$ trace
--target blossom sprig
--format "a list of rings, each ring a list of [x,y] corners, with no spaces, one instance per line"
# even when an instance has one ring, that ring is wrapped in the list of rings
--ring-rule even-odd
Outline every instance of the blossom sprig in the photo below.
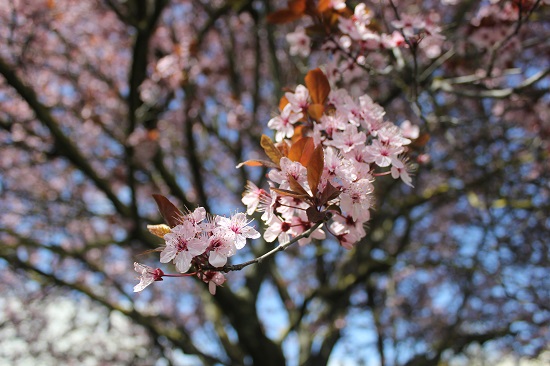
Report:
[[[134,288],[134,292],[140,292],[155,281],[163,281],[163,277],[183,277],[196,276],[208,285],[210,294],[215,295],[217,286],[222,286],[226,279],[223,272],[237,271],[253,264],[257,264],[279,252],[284,250],[296,242],[307,239],[310,235],[314,235],[317,229],[322,225],[324,221],[320,221],[287,242],[282,242],[275,248],[254,259],[238,264],[225,264],[221,266],[217,266],[205,261],[204,253],[193,258],[192,261],[195,267],[194,271],[189,273],[167,274],[163,272],[160,268],[155,268],[135,262],[134,267],[135,271],[140,274],[140,281]],[[173,218],[166,221],[177,222],[183,216],[186,223],[185,216],[180,215],[179,211],[166,197],[159,195],[154,195],[163,217]],[[237,214],[235,219],[222,220],[223,222],[222,226],[228,225],[235,234],[235,236],[244,234],[252,238],[260,237],[254,233],[255,229],[242,225],[242,215]],[[165,238],[168,234],[174,234],[172,229],[176,228],[178,225],[172,228],[164,224],[158,225],[149,225],[148,228],[150,232],[157,236]],[[240,228],[241,234],[236,233],[233,229]],[[193,212],[200,212],[202,208],[199,208]],[[172,240],[172,235],[165,240]],[[328,220],[331,216],[327,216],[324,220]],[[167,246],[159,249],[164,251]],[[214,233],[210,238],[215,237]],[[179,232],[180,228],[175,231]]]
[[[245,213],[236,213],[229,218],[221,216],[214,216],[208,215],[203,207],[199,207],[191,212],[183,213],[165,197],[161,195],[153,195],[166,224],[154,225],[149,225],[148,228],[151,233],[165,240],[165,245],[159,248],[161,263],[173,263],[179,273],[186,276],[195,275],[208,284],[211,293],[215,293],[215,288],[225,282],[225,276],[219,271],[227,262],[228,258],[232,256],[246,245],[246,240],[260,238],[260,233],[250,226],[251,220],[248,220]],[[156,281],[161,281],[163,276],[179,277],[183,275],[166,275],[162,270],[135,263],[135,269],[141,275],[139,284],[133,289],[136,293]],[[186,274],[192,268],[192,273]]]
[[[249,182],[242,201],[247,207],[248,214],[254,211],[263,212],[262,219],[267,227],[262,237],[269,242],[278,239],[280,243],[288,242],[313,226],[322,222],[308,237],[299,242],[304,246],[312,238],[325,239],[325,230],[334,235],[344,248],[351,249],[366,234],[364,226],[370,218],[370,211],[374,204],[374,180],[380,176],[390,176],[412,186],[407,159],[408,146],[415,134],[410,132],[414,129],[407,120],[402,129],[393,123],[384,119],[385,111],[366,94],[355,100],[343,89],[331,90],[327,77],[319,68],[306,74],[305,85],[298,85],[293,93],[286,93],[280,104],[284,118],[295,121],[291,124],[269,123],[275,131],[275,141],[264,135],[261,140],[261,144],[269,160],[247,161],[239,165],[257,166],[262,165],[272,169],[268,173],[269,189],[262,189]]]

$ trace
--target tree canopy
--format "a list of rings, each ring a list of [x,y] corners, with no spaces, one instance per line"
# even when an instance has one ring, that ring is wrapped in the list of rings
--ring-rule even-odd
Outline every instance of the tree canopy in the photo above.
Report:
[[[0,351],[0,359],[15,363],[29,358],[76,362],[86,355],[99,362],[147,365],[161,359],[171,365],[189,361],[207,365],[321,365],[336,361],[383,365],[442,365],[466,354],[474,346],[519,357],[537,357],[548,349],[550,317],[550,217],[550,3],[539,0],[409,0],[337,1],[183,0],[13,1],[0,2],[0,244],[1,334],[27,342],[27,347]],[[323,228],[327,238],[313,235],[309,243],[293,244],[238,271],[229,271],[213,296],[198,277],[164,278],[137,294],[131,292],[137,282],[134,261],[170,273],[178,272],[172,264],[160,264],[158,250],[166,243],[146,228],[164,221],[157,205],[161,196],[182,211],[203,207],[206,212],[228,218],[247,210],[242,196],[249,181],[263,190],[276,179],[270,169],[285,171],[279,159],[305,162],[305,181],[274,187],[280,195],[298,195],[315,209],[302,216],[305,230]],[[389,134],[409,141],[400,149],[363,157],[369,179],[357,193],[367,206],[350,218],[365,233],[348,242],[326,223],[325,213],[346,212],[345,183],[338,194],[326,188],[327,150],[315,149],[331,133],[313,126],[325,116],[336,119],[343,95],[377,116],[374,121],[356,121],[351,106],[344,122],[367,127],[366,142],[387,147],[377,120],[397,127]],[[228,262],[232,266],[259,257],[280,245],[281,235],[261,219],[262,213],[252,213],[257,232]],[[59,341],[80,329],[112,329],[117,350],[68,352],[68,343]],[[64,335],[29,325],[51,322],[56,308],[74,316]],[[293,110],[300,86],[310,92],[306,108]],[[83,305],[80,310],[100,314],[99,320],[86,321],[67,299]],[[311,130],[310,151],[297,137]],[[236,166],[243,162],[261,160],[263,166]],[[347,145],[330,144],[343,150],[334,159],[343,159]],[[290,153],[277,144],[288,138]]]

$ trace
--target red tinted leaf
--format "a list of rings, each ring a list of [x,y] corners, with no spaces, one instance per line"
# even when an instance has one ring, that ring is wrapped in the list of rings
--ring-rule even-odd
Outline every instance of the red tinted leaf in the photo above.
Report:
[[[267,18],[268,23],[277,24],[282,24],[294,21],[302,17],[303,14],[296,13],[289,9],[282,9],[269,14]]]
[[[305,167],[307,167],[312,156],[312,154],[315,148],[314,142],[312,137],[306,137],[307,140],[304,146],[302,153],[302,155],[299,162]]]
[[[288,7],[293,13],[298,14],[302,14],[305,12],[306,8],[306,1],[308,0],[289,0],[288,3]]]
[[[181,223],[181,221],[184,216],[182,212],[164,196],[157,194],[152,195],[156,202],[159,210],[162,216],[165,221],[170,227],[174,227]]]
[[[271,190],[277,193],[282,196],[287,196],[302,199],[308,198],[310,196],[307,194],[303,194],[288,190],[275,188],[272,187]]]
[[[279,105],[279,110],[282,111],[283,111],[284,107],[289,103],[288,99],[283,95],[280,100]]]
[[[297,180],[292,177],[293,176],[288,175],[287,178],[289,182],[290,187],[292,190],[293,191],[301,195],[305,195],[305,196],[309,197],[309,195],[307,191],[299,184]]]
[[[332,200],[336,198],[341,194],[340,190],[336,188],[329,182],[328,182],[320,197],[319,202],[320,205],[323,205]]]
[[[261,145],[264,150],[266,154],[277,166],[278,168],[280,160],[283,156],[279,149],[277,148],[273,142],[268,136],[262,134],[261,139]]]
[[[263,160],[247,160],[247,161],[240,163],[236,166],[236,168],[240,168],[243,166],[264,166],[270,168],[277,168],[278,166],[272,162],[271,161]]]
[[[306,129],[306,127],[302,125],[298,125],[300,126],[295,126],[294,130],[294,134],[291,139],[291,140],[293,144],[304,137],[305,137]],[[287,155],[288,157],[288,152]]]
[[[321,104],[312,104],[308,106],[308,113],[311,117],[312,118],[317,121],[320,119],[323,114],[324,110],[324,106]]]
[[[330,85],[327,78],[322,71],[318,68],[310,71],[306,74],[305,80],[306,86],[309,91],[312,100],[314,104],[324,104],[327,97],[328,97],[330,90]]]
[[[313,223],[317,223],[321,221],[325,218],[325,213],[321,212],[319,212],[317,208],[314,206],[310,206],[306,211],[307,216],[309,221]]]
[[[427,133],[422,133],[417,139],[412,142],[411,146],[415,148],[419,148],[423,147],[428,143],[430,139],[430,135]]]
[[[293,143],[290,149],[288,154],[288,158],[292,161],[297,162],[299,162],[302,156],[303,151],[308,139],[310,139],[309,137],[305,137],[300,139]]]
[[[324,153],[321,145],[319,144],[314,150],[308,163],[306,167],[307,169],[307,175],[308,183],[311,189],[314,198],[317,194],[317,189],[323,172],[324,166]]]
[[[317,9],[318,7],[318,11],[321,13],[329,9],[330,9],[331,1],[332,0],[320,0]]]

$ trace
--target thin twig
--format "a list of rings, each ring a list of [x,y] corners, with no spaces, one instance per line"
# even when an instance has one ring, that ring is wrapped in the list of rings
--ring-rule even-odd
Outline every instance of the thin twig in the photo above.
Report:
[[[280,244],[275,248],[258,257],[243,263],[234,265],[226,265],[222,267],[217,268],[208,266],[202,269],[208,270],[225,272],[236,271],[240,270],[248,266],[256,263],[260,263],[264,260],[272,256],[277,252],[286,250],[290,246],[295,243],[300,239],[309,237],[310,235],[326,221],[331,217],[329,216],[324,220],[319,222],[314,225],[309,229],[301,234],[295,237],[288,242]]]

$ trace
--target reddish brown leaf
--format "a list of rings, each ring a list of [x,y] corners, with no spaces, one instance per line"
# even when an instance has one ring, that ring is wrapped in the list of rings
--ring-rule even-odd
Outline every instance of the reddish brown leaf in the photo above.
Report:
[[[283,141],[277,144],[276,146],[283,156],[287,157],[289,153],[290,148],[288,143],[287,142],[283,140]]]
[[[328,182],[320,197],[319,202],[320,205],[324,205],[328,202],[336,198],[341,194],[340,190],[336,188],[329,182]]]
[[[266,154],[277,166],[278,168],[280,160],[283,156],[279,149],[277,148],[273,142],[268,136],[262,134],[261,139],[261,145],[264,150]]]
[[[291,139],[292,143],[293,144],[304,137],[305,137],[306,129],[306,128],[304,125],[294,126],[294,134]]]
[[[247,161],[239,163],[236,167],[236,168],[240,168],[243,166],[254,166],[252,167],[260,166],[264,166],[270,168],[277,168],[278,166],[272,162],[271,161],[263,160],[247,160]]]
[[[317,8],[320,13],[322,13],[329,9],[330,9],[331,1],[332,0],[320,0]]]
[[[307,169],[307,175],[308,183],[311,189],[314,198],[317,194],[317,189],[323,172],[324,166],[324,153],[321,145],[319,144],[314,150],[310,159],[306,167]]]
[[[423,147],[428,143],[430,139],[430,135],[427,133],[422,133],[417,139],[413,140],[412,144],[410,145],[414,148],[419,148]]]
[[[312,137],[307,137],[307,140],[302,152],[302,155],[299,162],[305,167],[308,165],[315,147],[314,142]]]
[[[283,189],[273,188],[272,186],[271,190],[277,193],[282,196],[287,196],[295,198],[304,199],[309,197],[309,195],[307,194],[302,194],[292,191]]]
[[[326,31],[327,33],[326,27],[322,24],[315,24],[305,28],[306,35],[307,35],[311,38],[317,38],[326,36]]]
[[[309,137],[305,137],[301,139],[300,139],[293,143],[290,149],[287,157],[292,161],[297,162],[299,162],[301,158],[303,151],[305,145],[308,139],[310,139]]]
[[[319,212],[317,208],[314,206],[310,206],[306,211],[307,216],[309,221],[313,223],[317,223],[324,220],[325,216],[325,212]]]
[[[269,14],[267,18],[268,23],[275,24],[282,24],[294,21],[302,17],[303,14],[293,12],[292,10],[288,9],[282,9]]]
[[[164,196],[157,194],[152,195],[156,202],[159,210],[162,216],[165,221],[170,227],[174,227],[181,223],[181,221],[184,216],[182,212]]]
[[[312,104],[308,106],[308,113],[313,120],[319,121],[324,112],[324,106],[321,104]]]
[[[327,97],[328,97],[330,90],[330,85],[327,78],[322,71],[318,68],[310,71],[306,74],[305,80],[306,86],[309,91],[312,100],[314,104],[324,104]]]
[[[291,189],[298,194],[307,196],[308,198],[309,196],[309,195],[307,191],[302,187],[296,179],[289,175],[287,177]]]
[[[308,0],[289,0],[288,3],[288,7],[293,13],[298,14],[304,14],[304,13],[306,9],[306,1]]]
[[[279,110],[282,112],[284,108],[289,102],[287,98],[283,95],[280,100],[279,105]]]

